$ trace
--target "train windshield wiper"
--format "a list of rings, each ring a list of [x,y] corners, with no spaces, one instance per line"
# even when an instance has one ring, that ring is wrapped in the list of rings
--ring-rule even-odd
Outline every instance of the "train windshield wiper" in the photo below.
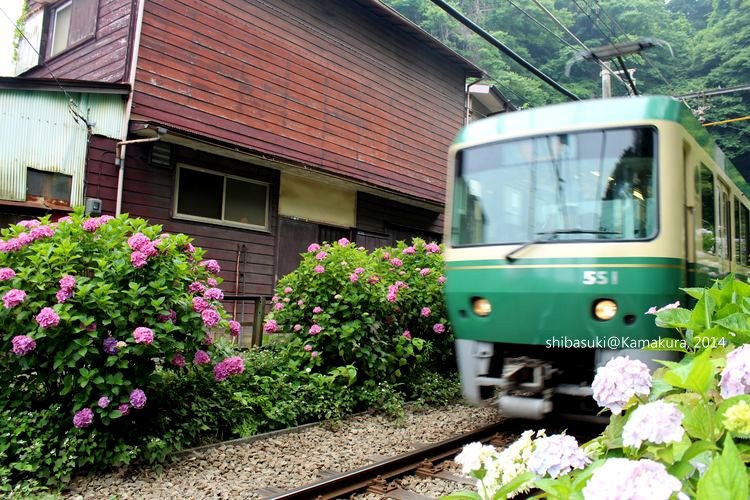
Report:
[[[505,259],[511,262],[517,260],[514,255],[530,246],[541,243],[549,242],[552,237],[557,235],[574,234],[593,234],[597,235],[604,234],[621,234],[620,232],[614,231],[587,229],[558,229],[560,230],[545,231],[536,233],[539,237],[525,243],[508,253],[505,257]]]

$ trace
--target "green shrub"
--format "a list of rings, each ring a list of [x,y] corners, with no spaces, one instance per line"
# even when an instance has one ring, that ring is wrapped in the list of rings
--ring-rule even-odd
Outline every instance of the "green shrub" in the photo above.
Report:
[[[369,253],[344,239],[332,244],[310,244],[297,270],[279,280],[272,311],[266,318],[264,329],[267,333],[284,332],[290,335],[288,345],[292,358],[298,361],[300,368],[326,373],[337,367],[353,366],[361,380],[404,381],[413,368],[426,363],[447,365],[453,362],[451,333],[442,297],[443,271],[444,265],[439,246],[416,239],[408,247],[404,242],[393,248],[379,249]]]
[[[213,334],[222,329],[236,330],[237,322],[228,322],[221,304],[216,274],[219,270],[215,261],[201,261],[203,251],[192,246],[187,236],[161,233],[161,228],[128,216],[87,218],[79,211],[53,224],[47,218],[25,221],[2,230],[0,249],[0,291],[4,307],[0,307],[0,411],[24,431],[15,438],[40,443],[39,452],[5,444],[0,467],[11,467],[10,480],[37,477],[55,483],[76,468],[126,464],[137,454],[137,447],[143,444],[141,427],[153,414],[152,394],[157,371],[183,371],[196,360],[205,362],[204,372],[213,370],[215,378],[222,379],[242,369],[242,360],[230,358],[212,366]],[[51,449],[63,453],[53,463]]]

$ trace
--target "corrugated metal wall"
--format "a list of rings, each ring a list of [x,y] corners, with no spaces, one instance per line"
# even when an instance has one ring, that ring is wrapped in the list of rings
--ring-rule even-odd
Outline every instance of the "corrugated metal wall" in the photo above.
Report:
[[[77,104],[77,110],[92,126],[92,133],[119,140],[124,139],[123,122],[125,103],[121,95],[55,92],[0,89],[0,200],[26,201],[26,176],[27,168],[60,173],[72,176],[71,206],[83,204],[83,188],[88,135],[86,124],[76,118],[69,108],[69,98]]]

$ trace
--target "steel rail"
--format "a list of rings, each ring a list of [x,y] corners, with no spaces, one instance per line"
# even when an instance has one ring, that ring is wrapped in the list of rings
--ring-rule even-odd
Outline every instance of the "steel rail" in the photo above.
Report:
[[[324,499],[339,498],[344,495],[350,494],[368,487],[377,477],[390,478],[417,469],[424,460],[440,460],[459,452],[464,445],[471,442],[489,439],[497,433],[512,430],[512,421],[504,420],[461,434],[440,442],[422,447],[391,458],[350,471],[334,475],[319,481],[305,485],[295,489],[265,497],[269,500],[314,499]]]

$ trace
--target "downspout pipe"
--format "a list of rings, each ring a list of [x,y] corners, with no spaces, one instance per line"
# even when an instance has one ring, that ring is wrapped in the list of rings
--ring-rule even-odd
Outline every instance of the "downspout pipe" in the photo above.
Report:
[[[468,125],[470,121],[472,111],[471,100],[471,87],[485,79],[481,77],[467,84],[466,83],[465,96],[465,108],[464,125]]]
[[[118,168],[117,196],[116,201],[115,216],[119,216],[121,214],[124,178],[126,151],[127,145],[134,144],[153,142],[160,140],[163,133],[167,133],[165,129],[159,128],[155,137],[137,139],[121,141],[116,144],[115,164]]]

